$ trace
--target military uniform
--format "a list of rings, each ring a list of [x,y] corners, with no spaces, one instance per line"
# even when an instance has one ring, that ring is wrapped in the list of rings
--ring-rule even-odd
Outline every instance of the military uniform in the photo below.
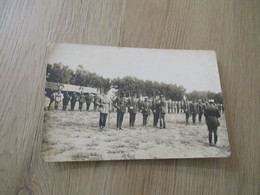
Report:
[[[197,111],[196,104],[195,102],[194,102],[190,104],[190,112],[192,116],[192,119],[194,125],[196,122]]]
[[[179,113],[180,109],[180,103],[178,101],[176,104],[177,109],[177,113]]]
[[[159,112],[160,108],[159,110],[160,104],[159,100],[155,100],[157,99],[153,100],[152,105],[152,110],[154,118],[153,119],[153,126],[156,127],[157,127],[159,116]]]
[[[89,94],[88,93],[85,97],[86,105],[86,111],[89,111],[90,106],[93,100],[91,95]]]
[[[130,98],[128,101],[127,105],[129,114],[130,114],[129,122],[130,128],[133,128],[135,124],[136,115],[138,111],[139,107],[138,109],[138,102],[136,98]]]
[[[116,98],[116,100],[114,102],[114,107],[117,108],[117,128],[122,130],[122,128],[123,118],[126,111],[127,101],[126,102],[125,97],[119,97],[121,98]]]
[[[106,125],[107,116],[110,111],[110,99],[108,98],[104,95],[100,97],[99,100],[98,104],[99,108],[98,109],[100,113],[99,125],[100,129],[103,129]]]
[[[55,101],[54,94],[53,92],[50,97],[50,104],[49,102],[48,110],[50,110],[52,103]]]
[[[160,128],[166,128],[165,116],[166,112],[166,101],[162,99],[160,103],[159,120],[160,118]]]
[[[60,92],[56,93],[55,93],[54,97],[55,101],[55,107],[54,105],[55,110],[57,110],[61,101],[61,99],[62,97]]]
[[[188,102],[187,102],[185,103],[184,103],[183,107],[185,115],[186,125],[189,125],[190,109],[190,107]]]
[[[66,92],[64,93],[63,104],[63,110],[65,111],[67,108],[67,106],[70,100],[70,96],[69,96],[68,92]]]
[[[167,109],[168,107],[168,113],[171,113],[171,101],[169,99],[168,102]]]
[[[217,134],[217,129],[220,124],[219,123],[218,119],[220,116],[220,114],[217,108],[211,104],[212,105],[207,106],[204,112],[204,114],[206,119],[206,123],[208,128],[209,134],[209,144],[212,145],[212,131],[214,134],[214,142],[216,145],[218,137]]]
[[[76,93],[73,93],[71,97],[71,110],[74,110],[76,102],[78,101],[78,95],[77,97]]]
[[[79,97],[79,110],[82,111],[83,104],[85,103],[85,97],[83,93],[81,93]]]
[[[145,126],[146,128],[147,124],[147,120],[150,113],[150,104],[146,99],[142,106],[143,121],[143,126]]]
[[[199,123],[201,123],[203,113],[204,109],[203,104],[199,103],[197,105],[197,109],[199,117]]]

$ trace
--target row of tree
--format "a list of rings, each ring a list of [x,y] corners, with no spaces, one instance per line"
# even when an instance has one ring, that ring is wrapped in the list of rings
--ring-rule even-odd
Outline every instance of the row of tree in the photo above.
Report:
[[[106,78],[91,72],[87,71],[81,66],[79,65],[76,71],[75,71],[64,65],[60,63],[56,63],[52,64],[47,64],[47,81],[52,82],[68,84],[90,87],[98,88],[104,91],[107,91],[113,87],[121,91],[125,92],[127,96],[132,96],[135,92],[139,97],[139,95],[153,97],[157,95],[163,94],[167,99],[171,99],[175,101],[181,101],[185,95],[190,100],[197,100],[201,99],[205,100],[210,99],[214,99],[218,103],[222,103],[222,93],[215,93],[208,91],[195,91],[186,94],[186,89],[182,86],[178,86],[175,84],[169,84],[161,82],[147,80],[143,80],[135,77],[128,76],[121,78],[116,78],[112,79]]]

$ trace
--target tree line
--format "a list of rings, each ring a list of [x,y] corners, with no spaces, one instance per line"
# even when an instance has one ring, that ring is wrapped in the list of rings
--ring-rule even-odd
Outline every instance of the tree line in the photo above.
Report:
[[[88,87],[98,88],[104,91],[108,91],[112,88],[115,88],[126,93],[126,96],[132,96],[135,92],[139,97],[139,95],[151,97],[162,94],[168,99],[171,99],[175,101],[181,101],[185,95],[189,100],[208,99],[214,99],[218,103],[222,103],[222,93],[215,93],[208,91],[207,92],[201,91],[195,91],[186,94],[186,89],[182,86],[178,86],[175,84],[166,84],[168,83],[140,79],[132,76],[128,76],[121,78],[118,77],[113,79],[105,78],[95,73],[84,70],[83,66],[79,65],[75,72],[67,66],[60,63],[55,63],[53,64],[47,64],[47,73],[46,77],[47,81],[52,82],[83,86]]]

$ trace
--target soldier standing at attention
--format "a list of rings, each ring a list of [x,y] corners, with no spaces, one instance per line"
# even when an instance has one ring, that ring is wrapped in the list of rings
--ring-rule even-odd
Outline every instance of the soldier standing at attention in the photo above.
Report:
[[[79,110],[82,111],[82,107],[85,101],[85,97],[82,91],[79,96]]]
[[[153,117],[154,115],[153,120],[153,127],[157,127],[158,120],[159,116],[159,100],[155,98],[154,98],[152,102],[152,107]]]
[[[133,94],[133,97],[129,99],[127,104],[128,110],[128,111],[130,114],[129,122],[130,128],[134,128],[136,116],[137,113],[139,108],[138,107],[138,102],[136,96],[136,94]]]
[[[55,108],[54,106],[55,110],[57,110],[61,101],[61,97],[62,99],[61,95],[61,91],[59,90],[57,94],[56,92],[54,96],[55,102]]]
[[[54,93],[52,93],[50,97],[50,102],[48,108],[49,111],[51,107],[51,106],[55,99],[54,97]]]
[[[179,113],[180,105],[180,104],[177,100],[176,105],[177,109],[177,113]]]
[[[143,126],[146,127],[147,125],[147,120],[150,113],[150,103],[148,102],[148,98],[145,98],[145,101],[143,103],[141,110],[142,110],[143,118]]]
[[[67,107],[68,104],[70,100],[70,97],[68,93],[69,92],[65,92],[64,94],[63,103],[63,110],[66,111]]]
[[[170,108],[171,106],[171,113],[175,112],[174,111],[174,103],[172,99],[171,103]]]
[[[204,112],[205,117],[206,119],[206,123],[208,128],[209,134],[209,145],[211,146],[216,145],[218,137],[217,134],[217,129],[220,124],[218,120],[218,119],[220,116],[220,114],[218,110],[214,105],[213,107],[214,102],[213,98],[212,100],[209,100],[209,104],[206,108]],[[213,145],[212,140],[212,131],[214,134],[214,145]]]
[[[120,95],[120,97],[116,98],[116,99],[113,104],[114,106],[117,110],[117,129],[123,130],[122,128],[123,118],[126,111],[126,107],[127,103],[125,99],[125,93],[122,92]]]
[[[203,106],[201,102],[201,101],[200,99],[197,105],[197,109],[199,117],[199,123],[201,123],[203,111]]]
[[[164,128],[165,130],[166,126],[165,120],[166,108],[166,103],[165,98],[162,94],[161,96],[160,107],[159,115],[160,121],[160,128]]]
[[[108,95],[104,93],[99,99],[98,105],[99,105],[98,111],[99,110],[100,114],[99,125],[101,131],[106,125],[107,116],[110,111],[111,105],[110,99],[105,95]]]
[[[193,125],[194,124],[196,124],[196,120],[197,110],[195,100],[193,100],[193,101],[190,105],[190,112],[192,116]]]
[[[167,104],[168,112],[169,113],[171,113],[171,100],[169,99],[167,103],[169,104]]]
[[[183,107],[186,119],[186,125],[189,125],[190,109],[190,106],[188,101],[186,99],[186,102],[185,102]]]
[[[90,94],[86,94],[85,98],[86,102],[86,111],[89,111],[90,106],[92,102],[92,98],[91,98]]]
[[[71,97],[71,110],[73,111],[75,107],[76,102],[78,101],[78,97],[74,91]]]

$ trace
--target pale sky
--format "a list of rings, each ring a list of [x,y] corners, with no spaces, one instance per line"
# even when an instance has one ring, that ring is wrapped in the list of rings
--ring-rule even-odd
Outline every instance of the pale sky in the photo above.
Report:
[[[68,66],[75,71],[78,65],[82,65],[85,70],[96,73],[106,78],[111,78],[129,76],[133,76],[141,79],[182,85],[189,92],[196,90],[204,91],[221,92],[216,56],[215,51],[205,50],[179,50],[157,49],[130,48],[122,47],[94,46],[75,44],[64,44],[53,44],[50,48],[47,63],[51,64],[56,63],[61,63]]]

